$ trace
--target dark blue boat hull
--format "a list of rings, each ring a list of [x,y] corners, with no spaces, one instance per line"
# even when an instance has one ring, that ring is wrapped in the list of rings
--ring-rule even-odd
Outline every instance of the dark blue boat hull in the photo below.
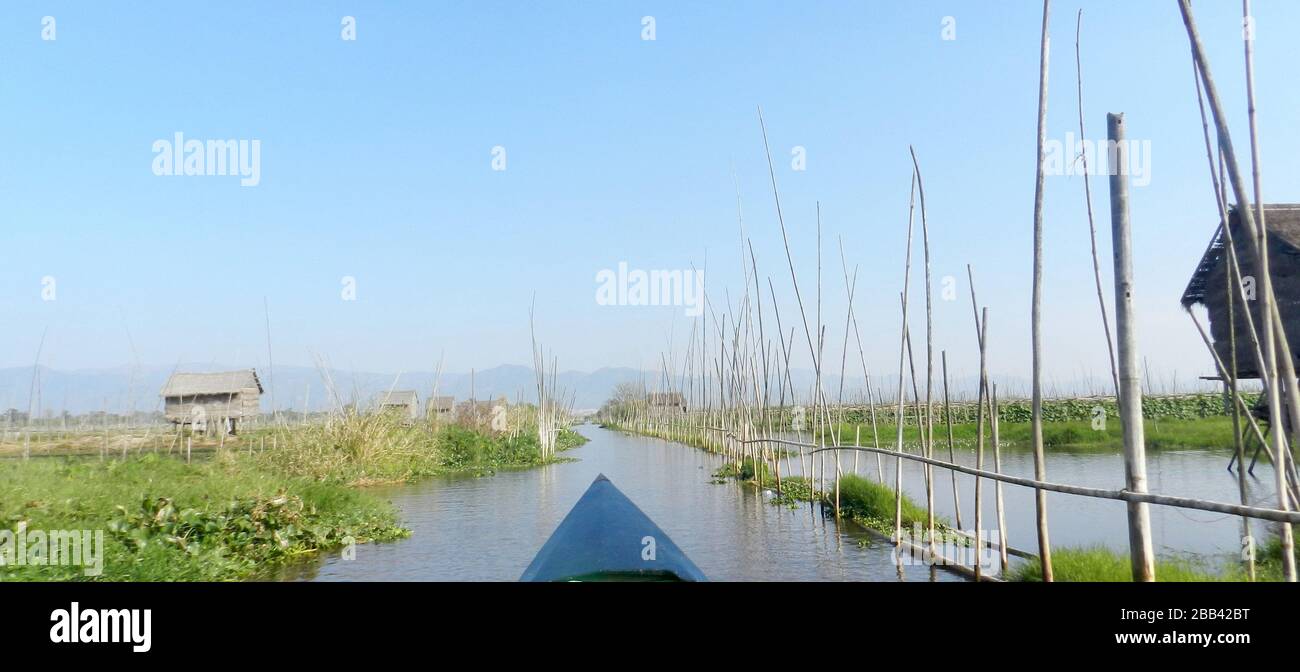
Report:
[[[532,582],[561,581],[659,580],[706,581],[706,577],[655,523],[601,473],[595,480],[537,554],[519,580]]]

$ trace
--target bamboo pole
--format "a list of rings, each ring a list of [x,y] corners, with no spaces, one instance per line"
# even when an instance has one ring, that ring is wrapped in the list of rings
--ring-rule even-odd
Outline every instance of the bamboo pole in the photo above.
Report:
[[[1041,36],[1037,134],[1036,177],[1033,222],[1033,281],[1031,315],[1032,357],[1032,434],[1036,480],[1045,480],[1046,476],[1042,421],[1042,391],[1041,386],[1042,366],[1041,309],[1042,298],[1043,264],[1044,149],[1046,141],[1047,105],[1050,40],[1050,0],[1044,0]],[[1049,582],[1054,581],[1047,516],[1046,492],[1040,489],[1036,493],[1036,519],[1043,580]]]
[[[984,467],[985,417],[985,396],[987,392],[987,342],[988,310],[985,306],[980,322],[979,353],[980,370],[977,399],[977,435],[976,468],[982,471]],[[982,504],[982,479],[977,476],[975,480],[975,518],[976,552],[974,562],[974,571],[977,581],[982,575],[982,568],[978,558],[983,551]]]
[[[1249,205],[1249,198],[1240,172],[1223,108],[1193,19],[1189,0],[1178,0],[1179,7],[1219,135],[1220,146],[1226,157],[1226,165],[1238,206],[1238,213],[1247,230],[1255,237],[1258,260],[1261,312],[1269,323],[1274,320],[1272,283],[1268,263],[1266,230],[1256,229],[1254,216]],[[1267,388],[1270,412],[1276,417],[1281,408],[1278,381],[1274,329],[1267,325],[1263,330],[1262,340],[1266,366],[1261,374],[1268,381]],[[1276,431],[1272,433],[1273,452],[1276,457],[1275,472],[1280,507],[1286,509],[1288,505],[1286,466],[1287,455],[1283,443],[1284,431]],[[1292,531],[1290,525],[1283,525],[1280,533],[1284,576],[1288,582],[1295,582],[1297,578]]]
[[[1239,494],[1242,504],[1248,504],[1248,495],[1244,459],[1244,450],[1240,408],[1236,402],[1238,398],[1238,367],[1236,347],[1235,304],[1232,288],[1236,268],[1229,258],[1229,272],[1225,276],[1229,332],[1229,344],[1231,368],[1225,380],[1233,400],[1232,409],[1234,444],[1234,459],[1237,464],[1237,477]],[[1248,580],[1252,582],[1256,580],[1255,545],[1249,517],[1242,517],[1242,543],[1248,550],[1246,560]]]
[[[1082,152],[1080,157],[1083,167],[1083,180],[1091,246],[1091,252],[1096,290],[1108,352],[1110,369],[1115,392],[1118,398],[1120,387],[1120,382],[1117,368],[1115,350],[1104,295],[1097,244],[1097,239],[1090,186],[1090,176],[1086,152]],[[1086,144],[1083,105],[1083,92],[1080,43],[1081,25],[1083,10],[1079,9],[1076,21],[1076,39],[1075,44],[1078,111],[1080,142]]]
[[[1116,314],[1120,375],[1120,393],[1118,401],[1124,441],[1126,488],[1132,492],[1145,493],[1147,488],[1141,382],[1138,371],[1138,350],[1134,315],[1132,249],[1128,199],[1127,152],[1124,119],[1122,114],[1107,114],[1108,134],[1114,163],[1110,167],[1110,183]],[[1135,581],[1150,582],[1155,580],[1155,560],[1152,545],[1149,512],[1145,503],[1128,503],[1129,542],[1133,577]]]
[[[915,171],[913,173],[909,197],[909,209],[903,290],[900,295],[902,314],[902,322],[900,332],[900,350],[897,395],[897,410],[895,418],[896,430],[896,450],[898,454],[896,458],[894,486],[896,498],[895,505],[895,543],[902,541],[902,471],[904,396],[905,367],[908,350],[908,291],[910,282],[911,254],[913,231],[913,210],[915,199]]]
[[[921,212],[926,300],[926,383],[924,439],[923,444],[927,456],[933,457],[933,413],[932,406],[933,368],[933,322],[930,250],[926,202],[922,175],[914,148],[909,146],[917,183]],[[932,558],[935,554],[935,501],[932,466],[927,465],[925,470],[926,478],[927,518],[930,552]]]

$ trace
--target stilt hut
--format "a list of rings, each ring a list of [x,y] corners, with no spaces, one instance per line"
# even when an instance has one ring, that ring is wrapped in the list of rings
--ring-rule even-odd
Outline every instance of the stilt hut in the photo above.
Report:
[[[454,406],[454,397],[450,396],[432,396],[428,401],[426,405],[426,415],[427,419],[438,422],[448,421],[451,419]]]
[[[1264,217],[1267,230],[1270,274],[1286,336],[1294,355],[1300,343],[1300,204],[1264,205]],[[1218,226],[1180,301],[1187,310],[1198,304],[1204,306],[1208,312],[1211,336],[1215,349],[1225,366],[1231,366],[1231,340],[1227,293],[1229,288],[1228,237],[1223,226]],[[1228,224],[1242,277],[1251,317],[1258,328],[1266,323],[1260,309],[1255,256],[1246,230],[1237,210],[1232,208]],[[1237,370],[1239,379],[1252,379],[1261,377],[1240,294],[1233,294]]]
[[[159,395],[165,399],[165,418],[178,426],[188,425],[196,431],[206,431],[210,422],[224,427],[226,432],[234,434],[240,421],[249,418],[255,418],[260,412],[260,396],[264,391],[254,369],[210,373],[173,373]]]
[[[413,390],[394,390],[379,393],[376,397],[374,406],[377,411],[394,413],[405,422],[412,422],[419,417],[420,405],[417,392]]]

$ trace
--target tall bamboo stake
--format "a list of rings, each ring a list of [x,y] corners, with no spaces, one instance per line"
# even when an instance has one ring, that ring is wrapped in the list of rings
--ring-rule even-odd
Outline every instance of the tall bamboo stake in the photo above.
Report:
[[[1119,407],[1124,441],[1126,487],[1130,492],[1143,493],[1147,491],[1141,380],[1139,376],[1133,294],[1134,286],[1128,198],[1127,150],[1123,115],[1108,113],[1108,134],[1114,163],[1110,167],[1110,183],[1116,314],[1120,375]],[[1128,505],[1129,542],[1133,577],[1135,581],[1149,582],[1155,580],[1155,563],[1151,537],[1149,510],[1145,503],[1131,501]]]
[[[1267,309],[1265,322],[1274,325],[1268,329],[1275,351],[1271,355],[1275,368],[1270,372],[1274,379],[1280,378],[1280,386],[1286,389],[1286,397],[1281,397],[1282,390],[1270,394],[1270,400],[1276,396],[1279,402],[1276,406],[1270,405],[1270,422],[1274,428],[1274,434],[1291,435],[1300,430],[1300,397],[1292,355],[1275,296],[1270,296],[1263,307]],[[1243,0],[1243,38],[1253,191],[1259,234],[1259,254],[1262,272],[1269,281],[1270,295],[1273,289],[1269,269],[1267,227],[1263,203],[1257,116],[1254,81],[1254,31],[1246,29],[1251,21],[1250,0]],[[1280,438],[1275,438],[1275,450],[1280,461],[1274,467],[1278,471],[1294,470],[1294,459],[1284,447]],[[1286,420],[1281,403],[1285,399],[1291,421],[1291,433],[1286,432]],[[1289,524],[1282,531],[1284,547],[1293,533]],[[1290,581],[1295,581],[1296,567],[1292,556]],[[1279,476],[1279,484],[1285,482],[1286,474]]]
[[[1031,315],[1032,347],[1032,432],[1036,480],[1046,480],[1042,420],[1042,391],[1041,387],[1042,365],[1041,314],[1043,269],[1044,146],[1046,142],[1046,129],[1049,52],[1050,0],[1044,0],[1040,52],[1036,178],[1033,223],[1033,282]],[[1052,568],[1046,505],[1046,491],[1036,489],[1036,519],[1043,580],[1049,582],[1054,580]]]
[[[983,311],[980,327],[979,348],[980,371],[978,387],[977,404],[977,436],[976,469],[983,471],[985,431],[985,403],[987,373],[986,369],[988,312],[987,306]],[[975,548],[974,571],[977,582],[982,576],[982,568],[979,558],[983,551],[982,504],[982,479],[976,475],[975,484]]]

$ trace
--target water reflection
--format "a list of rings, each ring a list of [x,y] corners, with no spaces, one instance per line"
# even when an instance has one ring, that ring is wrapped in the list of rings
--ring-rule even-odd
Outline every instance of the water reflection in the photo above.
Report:
[[[568,454],[579,461],[479,478],[435,479],[414,485],[375,490],[398,506],[406,526],[413,530],[411,538],[399,542],[358,546],[353,561],[335,554],[299,570],[293,578],[312,580],[426,580],[515,581],[567,512],[599,473],[604,473],[666,531],[712,580],[898,581],[899,577],[890,545],[860,530],[843,530],[811,506],[781,507],[765,501],[772,495],[735,484],[711,485],[712,474],[722,461],[716,456],[682,445],[585,426],[578,429],[592,441]],[[931,581],[928,567],[906,567],[906,580]],[[933,579],[950,582],[961,578],[941,570]]]

